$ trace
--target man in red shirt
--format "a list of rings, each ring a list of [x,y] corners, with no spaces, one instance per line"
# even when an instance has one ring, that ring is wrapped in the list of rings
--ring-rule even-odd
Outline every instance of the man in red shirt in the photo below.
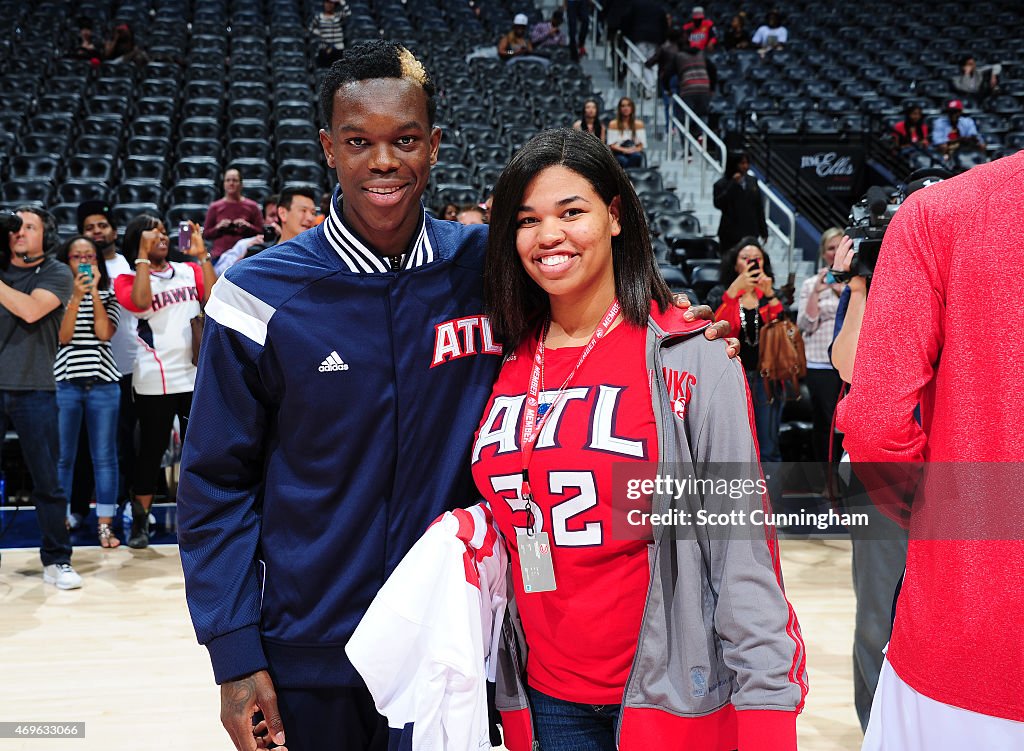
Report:
[[[689,41],[689,47],[706,51],[712,51],[717,43],[713,21],[705,16],[705,12],[703,6],[695,6],[692,10],[691,20],[682,26],[682,32],[684,39]]]
[[[239,170],[232,168],[225,171],[223,181],[224,197],[214,202],[209,206],[203,226],[205,239],[213,241],[211,255],[215,259],[241,239],[263,232],[263,217],[259,203],[242,196],[242,177]]]
[[[905,577],[898,599],[892,635],[874,699],[863,749],[940,750],[959,748],[1024,748],[1024,652],[1021,648],[1020,621],[1024,606],[1024,509],[1012,477],[1021,475],[1024,439],[1019,423],[1024,401],[1020,387],[1024,340],[1024,319],[1006,272],[1021,262],[1022,182],[1024,178],[1024,152],[976,168],[911,195],[897,212],[887,230],[875,270],[856,353],[851,391],[838,407],[838,424],[859,476],[888,515],[901,518],[910,531]],[[1000,326],[978,326],[977,311]],[[913,418],[919,404],[921,424]]]

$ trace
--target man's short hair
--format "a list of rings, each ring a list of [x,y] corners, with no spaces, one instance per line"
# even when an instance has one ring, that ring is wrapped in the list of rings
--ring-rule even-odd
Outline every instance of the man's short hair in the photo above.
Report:
[[[278,194],[271,194],[266,197],[263,201],[261,205],[264,212],[265,213],[269,205],[273,205],[275,206],[279,205],[279,198]]]
[[[78,233],[83,232],[85,221],[89,216],[100,215],[104,216],[112,227],[116,227],[112,217],[112,212],[109,202],[98,199],[90,199],[79,203],[76,213]]]
[[[14,213],[31,213],[39,217],[43,226],[43,232],[42,249],[45,255],[49,255],[55,252],[60,244],[57,221],[52,213],[35,205],[28,204],[19,206],[14,209]]]
[[[334,99],[337,92],[344,85],[352,82],[386,78],[403,78],[418,83],[426,94],[429,125],[433,126],[436,114],[435,85],[421,62],[406,48],[392,41],[384,40],[374,40],[347,47],[340,59],[330,67],[319,91],[320,111],[324,128],[330,132],[333,121]]]
[[[308,197],[316,206],[317,198],[316,192],[312,186],[297,185],[299,186],[289,186],[282,189],[278,197],[277,206],[290,211],[294,196],[299,196]]]

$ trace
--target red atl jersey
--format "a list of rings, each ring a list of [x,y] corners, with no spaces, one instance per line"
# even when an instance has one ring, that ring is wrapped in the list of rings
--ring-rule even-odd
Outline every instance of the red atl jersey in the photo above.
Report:
[[[645,330],[623,322],[607,334],[590,353],[558,403],[552,407],[539,434],[529,469],[536,530],[549,533],[557,589],[550,592],[524,593],[516,536],[527,525],[522,496],[522,417],[537,339],[531,338],[503,365],[479,428],[473,450],[473,477],[508,544],[516,597],[529,649],[527,671],[530,687],[565,701],[595,704],[620,704],[635,652],[649,580],[648,547],[646,541],[612,539],[612,468],[615,463],[655,461],[658,449],[648,373],[645,364]],[[542,403],[551,400],[577,362],[584,347],[546,349]]]

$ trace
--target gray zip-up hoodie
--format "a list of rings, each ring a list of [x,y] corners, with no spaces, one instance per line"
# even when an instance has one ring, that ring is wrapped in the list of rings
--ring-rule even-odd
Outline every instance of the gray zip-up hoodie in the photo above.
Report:
[[[804,647],[796,617],[784,594],[774,527],[751,524],[751,512],[770,511],[766,493],[691,492],[654,494],[652,514],[689,513],[690,524],[654,526],[650,583],[634,661],[625,688],[618,730],[619,748],[625,751],[654,748],[705,751],[796,749],[795,720],[807,692]],[[659,442],[658,476],[716,478],[763,488],[750,401],[744,373],[738,361],[730,360],[720,344],[707,341],[701,334],[707,323],[685,321],[677,308],[662,314],[653,306],[647,333],[647,367],[653,373],[652,398]],[[496,704],[502,714],[506,747],[511,751],[536,749],[525,686],[526,644],[513,602],[509,604],[499,662]],[[743,512],[744,523],[711,527],[696,523],[699,515]]]

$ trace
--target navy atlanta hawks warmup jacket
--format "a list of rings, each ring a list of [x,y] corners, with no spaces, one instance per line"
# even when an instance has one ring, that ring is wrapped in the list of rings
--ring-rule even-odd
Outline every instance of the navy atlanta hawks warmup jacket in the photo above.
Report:
[[[483,313],[481,279],[486,230],[427,217],[397,273],[341,222],[336,200],[328,219],[320,226],[234,266],[216,285],[210,299],[178,495],[181,555],[190,610],[199,641],[208,647],[218,683],[267,667],[280,687],[356,686],[362,682],[344,654],[345,645],[377,591],[433,519],[449,508],[476,500],[468,459],[474,432],[502,357]]]

